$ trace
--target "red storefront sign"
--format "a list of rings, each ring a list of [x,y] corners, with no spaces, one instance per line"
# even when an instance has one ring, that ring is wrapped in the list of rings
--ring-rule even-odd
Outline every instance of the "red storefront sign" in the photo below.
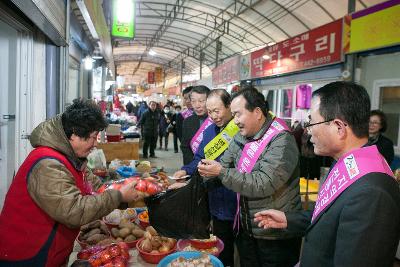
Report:
[[[148,84],[154,84],[155,82],[155,72],[148,72]]]
[[[212,70],[212,80],[213,86],[221,85],[231,83],[235,81],[239,81],[240,80],[239,75],[239,56],[236,56],[229,59],[222,64],[218,66]]]
[[[342,19],[330,23],[274,45],[256,51],[251,54],[251,78],[257,78],[292,72],[335,63],[342,61]],[[270,59],[264,59],[267,54]]]

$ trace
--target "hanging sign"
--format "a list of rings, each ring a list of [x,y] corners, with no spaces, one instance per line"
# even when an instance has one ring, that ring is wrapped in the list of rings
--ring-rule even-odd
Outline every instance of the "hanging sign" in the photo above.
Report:
[[[111,34],[115,37],[130,38],[134,38],[135,32],[135,25],[134,21],[135,9],[135,5],[134,0],[113,0],[113,13],[112,26],[112,30]]]
[[[256,51],[251,54],[251,78],[257,78],[292,72],[340,62],[342,61],[342,19],[340,19],[289,39],[271,46],[266,47]]]
[[[400,0],[391,0],[376,5],[358,12],[351,14],[351,20],[350,49],[349,53],[380,48],[400,44]]]
[[[158,83],[162,82],[163,80],[163,69],[160,67],[156,67],[155,70],[155,82]]]
[[[218,66],[212,70],[212,80],[213,86],[215,86],[227,84],[237,81],[239,81],[240,77],[239,76],[239,56],[235,56],[227,60],[222,64]]]
[[[155,82],[155,72],[150,71],[149,73],[148,71],[148,84],[154,84]]]

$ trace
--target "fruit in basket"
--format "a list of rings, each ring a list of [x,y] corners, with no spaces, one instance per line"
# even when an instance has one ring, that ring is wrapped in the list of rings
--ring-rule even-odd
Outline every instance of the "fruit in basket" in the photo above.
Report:
[[[147,193],[149,195],[153,195],[161,191],[162,191],[162,187],[155,183],[149,180],[139,180],[136,185],[135,188],[136,190]]]

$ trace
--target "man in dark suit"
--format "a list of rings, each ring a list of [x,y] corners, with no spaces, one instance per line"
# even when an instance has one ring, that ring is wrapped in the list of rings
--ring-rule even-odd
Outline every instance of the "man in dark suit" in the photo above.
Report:
[[[310,132],[315,154],[333,157],[335,161],[328,175],[322,180],[317,202],[313,213],[307,211],[286,213],[275,210],[265,210],[255,214],[255,221],[259,222],[259,227],[270,228],[281,228],[287,231],[301,232],[305,235],[300,265],[305,267],[322,266],[343,266],[360,267],[364,266],[389,267],[393,266],[394,257],[400,236],[400,193],[399,188],[386,162],[375,146],[368,146],[368,127],[370,107],[370,102],[368,94],[362,86],[347,82],[334,82],[316,90],[313,94],[310,116],[310,123],[307,127]]]
[[[183,119],[182,130],[181,149],[183,156],[183,164],[186,165],[190,163],[193,159],[195,151],[193,151],[191,146],[191,142],[193,138],[199,130],[207,118],[208,116],[206,105],[206,100],[210,90],[208,87],[200,85],[193,87],[190,93],[190,98],[191,104],[193,108],[193,114],[184,120]]]

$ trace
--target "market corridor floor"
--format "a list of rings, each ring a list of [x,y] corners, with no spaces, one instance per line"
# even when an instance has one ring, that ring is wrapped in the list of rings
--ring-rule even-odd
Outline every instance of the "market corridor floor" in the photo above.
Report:
[[[173,173],[181,168],[183,163],[182,156],[182,154],[180,150],[180,148],[178,153],[174,153],[173,144],[173,139],[172,135],[170,135],[169,142],[169,150],[167,151],[158,149],[158,143],[155,152],[156,158],[153,158],[143,159],[142,149],[140,148],[140,152],[139,159],[142,160],[147,160],[151,162],[153,166],[157,166],[157,168],[159,168],[163,167],[165,172],[166,171],[168,175],[173,175]],[[140,147],[143,147],[142,146],[142,142],[140,142]]]

